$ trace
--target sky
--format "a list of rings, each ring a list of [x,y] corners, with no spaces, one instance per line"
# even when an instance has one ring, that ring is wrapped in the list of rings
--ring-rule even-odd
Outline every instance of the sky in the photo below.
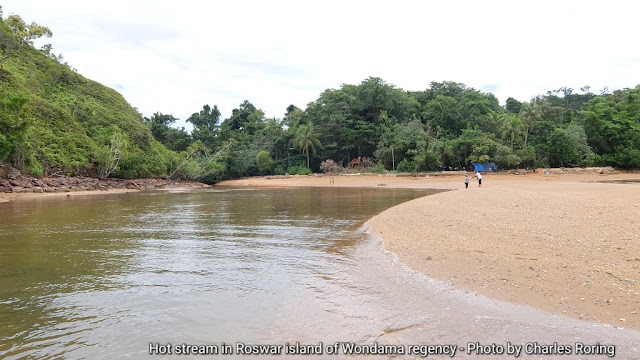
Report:
[[[606,87],[611,90],[637,86],[640,82],[640,48],[637,44],[637,16],[640,12],[640,2],[615,0],[583,1],[536,0],[506,1],[478,0],[442,1],[377,0],[269,1],[131,0],[92,1],[80,0],[0,0],[5,15],[18,14],[28,23],[34,22],[52,29],[53,37],[37,43],[38,47],[47,43],[82,75],[115,89],[145,116],[159,112],[180,118],[179,126],[185,126],[185,120],[204,105],[218,105],[224,119],[246,99],[265,112],[266,117],[282,118],[288,105],[293,104],[303,109],[326,89],[337,89],[343,84],[358,84],[373,75],[405,90],[425,90],[431,82],[454,81],[495,95],[503,105],[509,96],[524,101],[562,87],[572,87],[576,93],[587,84],[595,94]]]

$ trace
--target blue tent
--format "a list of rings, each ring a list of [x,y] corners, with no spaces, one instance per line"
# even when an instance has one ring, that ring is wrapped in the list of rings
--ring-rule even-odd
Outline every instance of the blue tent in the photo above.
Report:
[[[497,170],[497,166],[495,163],[491,162],[492,163],[472,163],[476,172],[496,172]]]

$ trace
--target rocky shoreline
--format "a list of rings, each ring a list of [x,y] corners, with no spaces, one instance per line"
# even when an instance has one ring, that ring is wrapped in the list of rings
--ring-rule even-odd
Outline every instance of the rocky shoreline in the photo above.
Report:
[[[102,179],[87,177],[51,176],[43,178],[36,178],[22,175],[18,170],[12,168],[0,167],[0,193],[59,193],[81,191],[89,191],[117,189],[122,189],[141,190],[153,188],[161,188],[169,186],[184,185],[191,185],[204,186],[204,184],[189,181],[185,181],[156,178],[130,179],[129,180],[112,178]]]

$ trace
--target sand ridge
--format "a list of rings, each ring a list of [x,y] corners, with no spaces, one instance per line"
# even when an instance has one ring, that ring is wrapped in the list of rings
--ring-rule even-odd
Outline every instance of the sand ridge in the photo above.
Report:
[[[291,177],[287,179],[254,178],[225,182],[221,186],[383,186],[403,188],[437,188],[454,190],[417,199],[386,210],[369,221],[370,231],[382,237],[384,246],[412,268],[438,279],[448,281],[458,287],[508,301],[523,304],[569,316],[624,327],[640,329],[640,205],[640,183],[621,184],[599,182],[623,179],[640,180],[640,174],[597,175],[547,175],[539,174],[523,176],[486,174],[481,188],[472,177],[468,190],[463,187],[464,176],[416,177],[336,176],[334,185],[329,184],[329,177]]]

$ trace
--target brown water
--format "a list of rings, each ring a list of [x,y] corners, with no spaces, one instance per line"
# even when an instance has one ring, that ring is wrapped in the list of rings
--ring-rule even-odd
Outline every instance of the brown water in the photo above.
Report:
[[[505,345],[509,343],[572,344],[615,344],[617,358],[640,358],[640,333],[566,318],[525,307],[503,303],[455,289],[407,269],[390,254],[380,250],[380,240],[367,235],[361,226],[367,218],[395,204],[428,194],[424,191],[384,189],[305,188],[262,190],[214,190],[180,193],[150,192],[106,196],[27,200],[0,205],[0,358],[71,358],[102,359],[125,358],[172,358],[176,356],[149,355],[149,343],[211,345],[243,343],[280,345],[286,342],[329,345],[338,341],[371,344],[456,344],[457,357],[464,357],[469,342]],[[305,358],[309,356],[283,355],[279,356],[250,356],[246,358]],[[389,356],[358,356],[354,358],[390,358]],[[551,358],[555,356],[519,356],[525,358]],[[591,355],[586,358],[608,358],[604,355]],[[421,241],[439,241],[425,236]],[[322,358],[336,358],[323,352]]]
[[[345,270],[340,264],[350,260],[342,253],[363,235],[354,230],[371,216],[393,205],[427,194],[423,191],[377,189],[344,189],[337,188],[254,191],[204,191],[184,193],[151,192],[117,195],[30,200],[1,204],[0,213],[0,358],[41,357],[112,358],[117,356],[147,354],[149,341],[203,343],[266,340],[279,317],[287,316],[282,305],[299,293],[323,287],[323,273]]]

